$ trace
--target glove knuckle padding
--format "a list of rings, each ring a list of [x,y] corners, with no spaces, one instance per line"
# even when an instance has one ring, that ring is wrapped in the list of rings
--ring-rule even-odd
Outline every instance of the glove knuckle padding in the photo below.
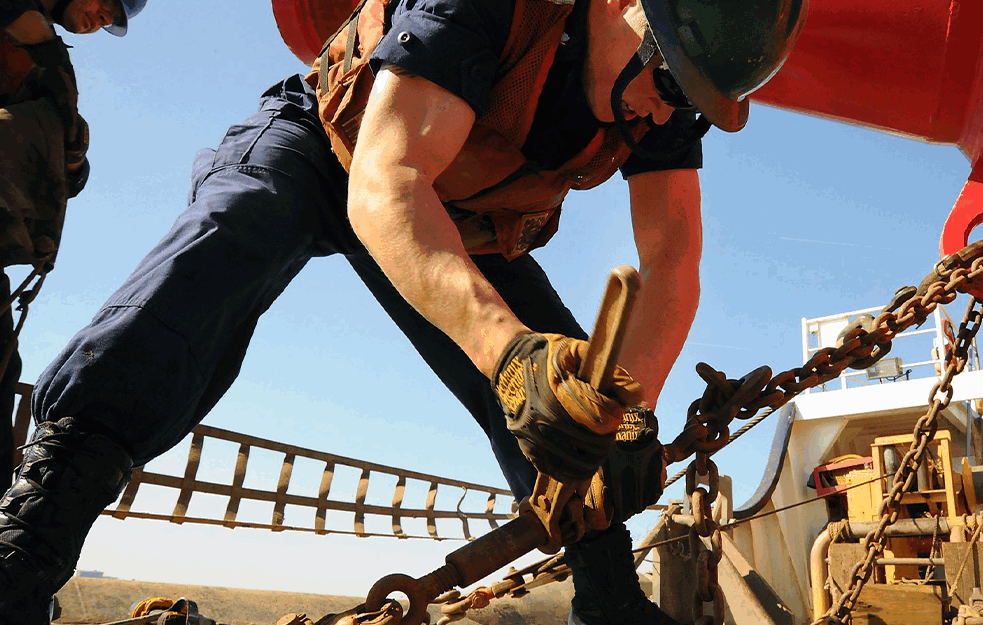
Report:
[[[610,449],[613,442],[609,436],[598,435],[570,420],[552,416],[550,411],[537,409],[535,404],[515,417],[509,417],[507,427],[518,439],[520,448],[537,469],[562,481],[569,479],[580,481],[589,477]]]
[[[513,339],[500,358],[492,377],[492,385],[507,416],[507,426],[517,438],[522,452],[538,470],[561,481],[583,481],[589,479],[611,448],[614,433],[623,416],[624,406],[575,378],[587,343],[558,335],[547,335],[528,333]]]
[[[643,511],[649,506],[657,502],[664,489],[663,475],[664,463],[663,447],[658,440],[658,422],[652,411],[644,408],[633,408],[628,411],[615,437],[615,444],[610,454],[601,466],[592,485],[592,494],[595,506],[605,508],[604,498],[610,498],[614,522],[623,521]]]

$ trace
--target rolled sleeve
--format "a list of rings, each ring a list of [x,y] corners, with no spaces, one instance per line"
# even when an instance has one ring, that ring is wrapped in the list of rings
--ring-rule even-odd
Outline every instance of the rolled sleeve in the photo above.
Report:
[[[389,64],[430,81],[463,99],[480,116],[487,108],[501,53],[508,38],[514,8],[511,2],[494,3],[482,2],[450,2],[446,0],[430,0],[413,4],[413,8],[406,8],[406,3],[401,3],[393,17],[392,25],[375,50],[371,58],[372,70],[377,72],[382,65]]]
[[[625,179],[633,175],[653,171],[664,171],[678,169],[700,169],[703,165],[702,136],[698,137],[694,127],[696,116],[694,112],[675,112],[666,123],[660,126],[653,125],[651,130],[643,136],[639,145],[654,155],[649,158],[640,156],[633,153],[620,169]]]

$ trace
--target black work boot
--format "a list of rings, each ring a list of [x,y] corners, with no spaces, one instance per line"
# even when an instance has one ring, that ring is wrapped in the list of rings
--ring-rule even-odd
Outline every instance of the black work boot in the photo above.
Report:
[[[13,485],[0,501],[0,589],[0,624],[36,625],[48,623],[52,595],[72,576],[85,538],[101,511],[115,500],[129,479],[132,467],[131,455],[122,447],[103,435],[85,431],[75,419],[68,417],[56,422],[46,422],[38,425],[27,448]]]
[[[632,553],[630,535],[624,524],[620,523],[595,536],[587,537],[579,542],[565,548],[565,560],[571,570],[575,593],[571,603],[571,611],[568,625],[680,625],[646,597],[641,588]]]

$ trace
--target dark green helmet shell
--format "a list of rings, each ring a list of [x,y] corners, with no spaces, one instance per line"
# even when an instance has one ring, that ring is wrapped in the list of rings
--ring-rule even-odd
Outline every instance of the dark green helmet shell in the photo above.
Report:
[[[647,20],[670,71],[688,97],[713,124],[727,131],[738,131],[745,125],[748,115],[748,95],[761,86],[779,70],[789,55],[805,21],[809,0],[640,0]]]

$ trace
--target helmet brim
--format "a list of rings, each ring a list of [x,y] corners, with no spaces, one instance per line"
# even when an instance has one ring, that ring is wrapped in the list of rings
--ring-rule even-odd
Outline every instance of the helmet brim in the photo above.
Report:
[[[120,12],[120,16],[117,21],[102,27],[109,33],[118,37],[123,37],[127,33],[128,27],[128,18],[126,10],[124,6],[124,10]]]
[[[121,25],[115,23],[104,26],[103,29],[113,35],[118,37],[122,37],[126,35],[127,31],[128,24],[126,22],[126,17]]]
[[[679,41],[679,34],[675,32],[672,22],[663,2],[643,2],[642,6],[649,25],[670,72],[688,98],[712,124],[728,132],[737,132],[745,126],[748,118],[749,108],[749,99],[734,100],[723,94],[696,66],[684,52]]]
[[[118,20],[111,24],[103,28],[115,36],[121,37],[127,34],[129,20],[141,12],[146,6],[147,0],[120,0],[122,11]]]

